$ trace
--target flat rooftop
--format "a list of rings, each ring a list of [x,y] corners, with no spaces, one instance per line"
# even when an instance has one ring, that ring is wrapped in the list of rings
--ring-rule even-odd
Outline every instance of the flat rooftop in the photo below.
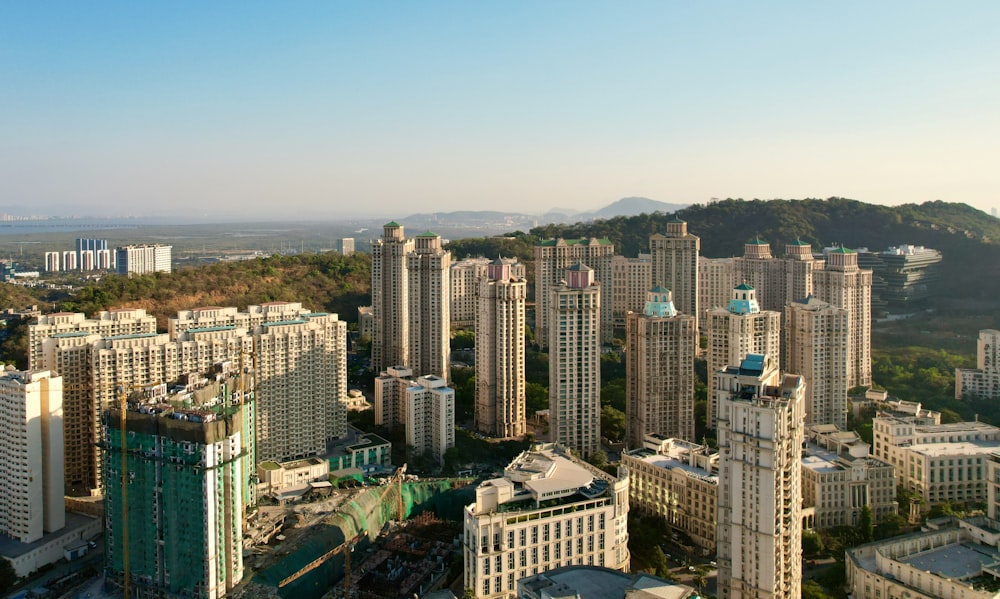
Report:
[[[1000,561],[1000,552],[988,546],[962,543],[947,545],[898,559],[898,561],[912,566],[920,570],[940,576],[955,579],[962,579],[979,575],[984,566],[996,566]]]
[[[912,452],[930,457],[956,456],[973,455],[981,455],[988,456],[1000,450],[1000,441],[969,441],[965,442],[935,443],[914,444],[908,448]]]
[[[0,555],[7,557],[18,557],[68,534],[93,522],[96,518],[68,511],[65,514],[65,526],[55,532],[47,533],[40,539],[31,543],[22,543],[4,535],[0,534]]]
[[[627,452],[627,455],[655,467],[665,469],[680,469],[690,475],[706,479],[718,485],[719,478],[717,473],[711,472],[700,467],[692,466],[684,458],[660,454],[647,449],[639,449]]]

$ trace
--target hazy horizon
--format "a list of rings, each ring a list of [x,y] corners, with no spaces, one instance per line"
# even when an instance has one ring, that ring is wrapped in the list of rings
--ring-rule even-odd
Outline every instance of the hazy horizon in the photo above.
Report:
[[[890,205],[938,200],[965,203],[988,213],[999,205],[998,151],[1000,83],[996,80],[1000,43],[992,31],[1000,6],[987,1],[946,5],[919,2],[839,3],[688,4],[637,0],[627,3],[553,1],[542,3],[300,3],[284,5],[256,2],[141,4],[122,2],[5,4],[0,25],[0,109],[9,117],[0,121],[0,204],[13,214],[299,220],[374,217],[463,210],[496,210],[538,215],[560,207],[589,212],[631,195],[673,204],[704,203],[714,198],[789,199],[839,197]]]

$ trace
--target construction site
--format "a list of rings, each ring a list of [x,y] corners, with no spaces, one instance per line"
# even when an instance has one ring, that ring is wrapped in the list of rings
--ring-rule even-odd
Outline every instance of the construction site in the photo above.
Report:
[[[390,479],[383,479],[381,485],[337,490],[326,499],[283,506],[267,506],[259,509],[245,537],[247,574],[230,595],[245,598],[258,597],[308,599],[361,598],[412,598],[449,583],[454,576],[461,574],[461,508],[474,499],[470,479],[443,479],[421,480],[405,475],[405,465]],[[457,569],[452,566],[456,559],[459,565]]]

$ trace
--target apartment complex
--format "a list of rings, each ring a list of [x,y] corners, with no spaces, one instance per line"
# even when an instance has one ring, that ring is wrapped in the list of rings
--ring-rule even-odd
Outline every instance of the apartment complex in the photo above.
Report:
[[[980,330],[977,342],[977,369],[956,369],[955,397],[960,400],[967,396],[971,397],[989,399],[1000,399],[1000,330],[992,329]]]
[[[665,438],[658,435],[647,435],[643,447],[622,453],[622,464],[628,468],[630,480],[629,492],[631,509],[644,514],[657,516],[670,526],[686,533],[699,548],[707,553],[716,551],[717,516],[719,481],[718,471],[719,453],[710,451],[707,445],[700,445],[679,439]]]
[[[517,580],[564,566],[577,565],[602,566],[627,572],[629,565],[627,521],[629,506],[629,476],[624,468],[614,477],[573,457],[567,449],[554,444],[537,445],[521,454],[505,469],[503,477],[485,481],[476,488],[476,501],[464,509],[464,587],[473,589],[478,598],[504,598],[517,591]]]
[[[750,354],[737,366],[731,366],[716,374],[715,384],[719,389],[720,404],[718,426],[719,454],[718,534],[718,596],[723,599],[797,597],[801,594],[801,526],[801,449],[804,439],[804,378],[795,374],[779,374],[776,361],[766,356]]]
[[[568,267],[581,263],[594,270],[594,280],[600,284],[600,335],[599,344],[610,344],[613,337],[613,320],[612,316],[613,304],[611,293],[614,283],[612,263],[614,252],[614,246],[608,239],[558,239],[541,241],[534,247],[535,269],[535,279],[534,296],[536,304],[535,317],[535,340],[542,348],[548,348],[551,332],[550,327],[552,290],[563,285]]]
[[[849,360],[849,314],[847,310],[839,308],[810,296],[805,298],[791,301],[785,306],[784,333],[784,346],[782,350],[783,366],[785,370],[801,374],[806,380],[806,422],[812,424],[832,424],[842,430],[847,429],[848,387],[847,371]]]
[[[703,312],[699,317],[699,322],[704,322],[707,312],[715,308],[725,308],[732,297],[732,290],[743,282],[737,270],[737,258],[727,258],[711,259],[699,255],[699,279],[698,283],[699,301],[699,309]]]
[[[222,598],[243,578],[243,520],[251,491],[252,455],[248,450],[253,444],[250,394],[243,393],[233,377],[188,394],[193,409],[172,408],[168,397],[142,398],[130,403],[124,418],[118,409],[109,410],[104,421],[105,521],[105,569],[108,581],[121,589],[127,583],[133,596],[187,596],[208,599]]]
[[[447,386],[447,381],[432,374],[418,378],[404,390],[404,403],[406,443],[417,453],[431,456],[443,465],[445,452],[455,445],[455,390]]]
[[[385,368],[374,381],[374,417],[376,426],[383,426],[391,430],[405,427],[406,419],[404,405],[406,388],[410,386],[414,380],[412,369],[401,366]]]
[[[814,259],[810,244],[799,240],[786,244],[784,257],[776,258],[771,253],[770,244],[757,237],[744,245],[744,255],[736,260],[737,275],[740,279],[758,290],[758,300],[763,310],[783,311],[785,305],[790,301],[806,297],[813,292],[814,272],[823,267],[823,262]]]
[[[1000,428],[979,421],[942,424],[934,424],[918,417],[880,415],[873,420],[874,456],[895,466],[897,485],[918,493],[923,498],[925,509],[943,503],[986,502],[988,487],[986,475],[991,456],[1000,450]]]
[[[63,458],[62,379],[48,371],[19,371],[9,365],[0,375],[0,424],[5,432],[0,438],[0,478],[3,482],[3,491],[0,495],[0,533],[26,544],[40,540],[45,533],[55,532],[65,526]]]
[[[448,362],[450,351],[450,253],[443,250],[440,236],[427,232],[414,239],[405,239],[403,225],[391,221],[384,226],[382,238],[372,244],[372,369],[379,372],[391,366],[411,367],[414,371],[449,379]]]
[[[707,311],[703,323],[708,341],[706,356],[708,377],[712,378],[716,373],[730,365],[740,364],[748,354],[768,355],[778,364],[781,345],[781,316],[779,312],[761,310],[754,288],[744,283],[730,290],[730,298],[726,308],[716,307]],[[719,389],[711,384],[708,391],[709,399],[707,421],[710,428],[716,428],[719,408]]]
[[[122,275],[145,274],[156,272],[171,272],[172,264],[172,246],[159,244],[142,244],[140,245],[129,245],[116,248],[115,253],[115,262],[117,273]]]
[[[600,369],[602,285],[595,282],[594,270],[581,262],[566,269],[564,282],[550,290],[549,307],[549,388],[550,434],[553,441],[576,451],[585,458],[600,448]]]
[[[611,293],[613,326],[617,330],[624,330],[627,311],[641,312],[644,307],[648,290],[653,287],[651,280],[651,258],[649,254],[639,254],[638,258],[632,258],[616,255],[612,259],[612,279],[614,283]]]
[[[498,260],[510,268],[510,278],[525,279],[526,267],[515,258],[499,258],[495,259],[481,258],[469,258],[464,260],[452,262],[450,267],[451,325],[453,329],[474,326],[478,307],[478,296],[481,281],[488,276],[488,270],[493,263]]]
[[[527,283],[525,279],[516,275],[511,265],[498,258],[488,266],[485,275],[479,280],[475,323],[476,375],[475,422],[477,430],[489,435],[502,438],[519,437],[525,435],[527,424],[526,415],[525,342]]]
[[[627,440],[630,447],[642,447],[646,436],[652,434],[694,441],[694,390],[695,382],[694,361],[698,348],[696,319],[690,315],[678,314],[673,305],[671,292],[660,286],[648,290],[645,304],[641,313],[628,312],[626,322],[626,400]]]
[[[697,324],[699,316],[698,270],[699,266],[700,238],[688,232],[686,222],[676,217],[667,223],[667,230],[665,234],[655,234],[650,237],[651,273],[651,285],[662,286],[672,291],[677,311],[695,317]]]
[[[854,431],[842,431],[832,424],[818,424],[807,427],[807,443],[802,463],[802,503],[809,528],[825,529],[840,526],[857,526],[864,507],[869,508],[875,521],[880,521],[889,515],[897,513],[895,470],[890,463],[871,457],[869,445]]]
[[[825,302],[848,311],[848,347],[847,380],[848,388],[871,385],[871,307],[872,271],[859,269],[857,262],[857,251],[839,247],[826,252],[826,264],[824,269],[814,271],[813,295]]]
[[[350,237],[347,237],[338,239],[337,246],[337,251],[343,256],[349,256],[355,254],[355,239]]]

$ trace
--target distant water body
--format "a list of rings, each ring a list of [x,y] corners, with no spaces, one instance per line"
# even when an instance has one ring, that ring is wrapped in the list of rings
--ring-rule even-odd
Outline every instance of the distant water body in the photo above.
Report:
[[[67,220],[38,220],[36,221],[0,221],[0,235],[19,235],[58,232],[117,229],[132,229],[140,227],[147,223],[103,222]]]

